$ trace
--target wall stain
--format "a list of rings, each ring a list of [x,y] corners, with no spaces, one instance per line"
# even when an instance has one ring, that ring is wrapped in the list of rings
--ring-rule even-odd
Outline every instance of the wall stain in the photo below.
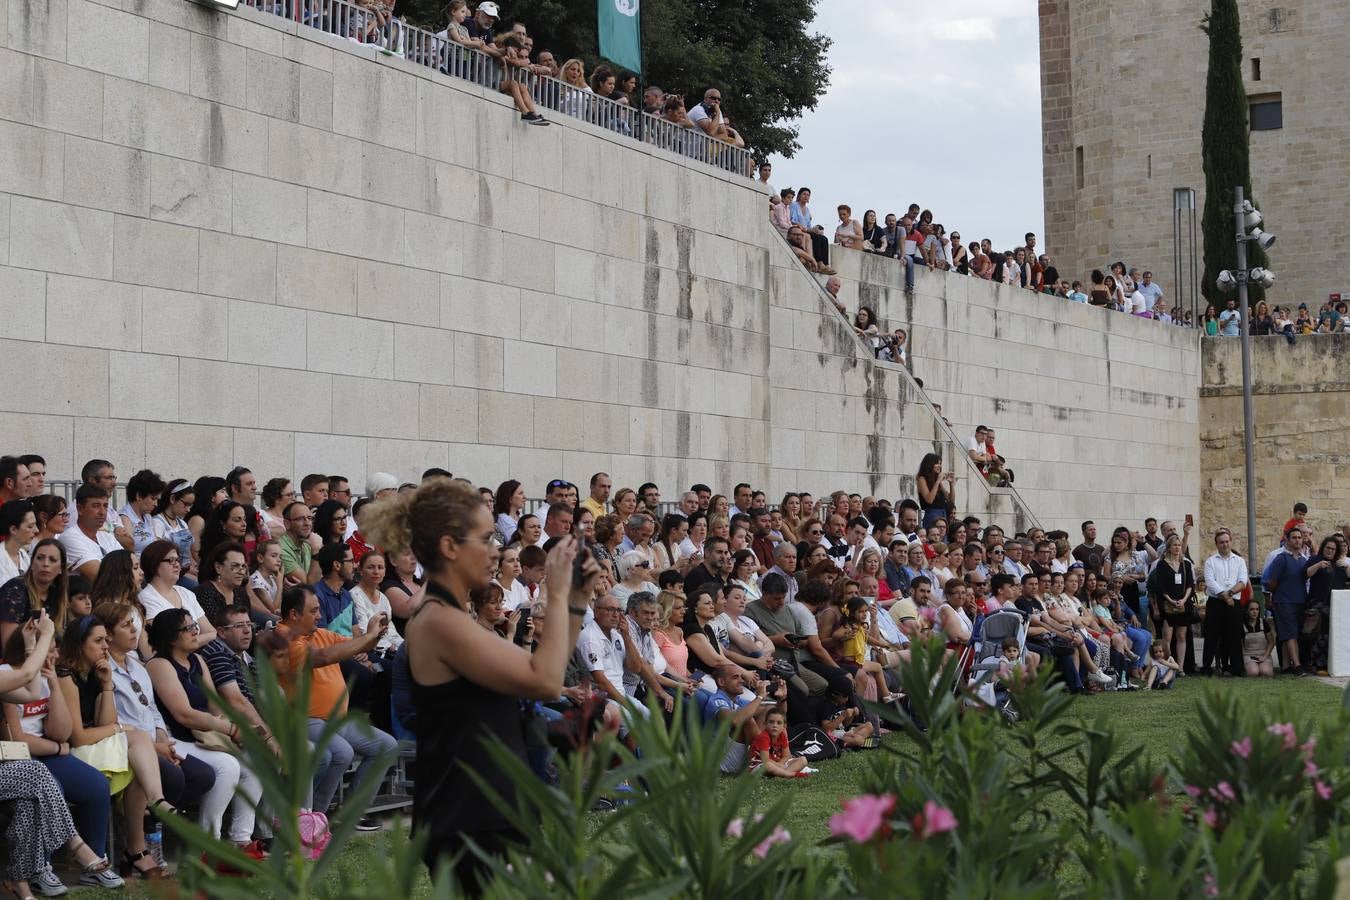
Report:
[[[678,293],[676,315],[681,319],[692,320],[693,316],[691,299],[692,288],[691,260],[694,232],[689,226],[676,225],[677,264],[676,269]]]
[[[494,214],[492,195],[489,183],[486,177],[480,173],[479,178],[479,224],[486,227],[492,226]]]

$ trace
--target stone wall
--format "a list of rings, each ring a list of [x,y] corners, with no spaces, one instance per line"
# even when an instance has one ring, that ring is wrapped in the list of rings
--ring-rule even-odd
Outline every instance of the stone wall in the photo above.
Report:
[[[903,271],[896,261],[845,251],[838,266],[847,279],[850,309],[861,303],[871,306],[885,323],[910,329],[910,367],[964,440],[980,423],[996,429],[996,447],[1016,473],[1016,488],[1046,528],[1062,528],[1075,535],[1083,518],[1140,528],[1145,516],[1176,517],[1198,510],[1200,465],[1197,435],[1198,332],[1009,287],[918,269],[914,295],[903,292]]]
[[[1282,524],[1289,518],[1294,503],[1301,501],[1309,506],[1308,518],[1319,537],[1350,522],[1350,451],[1346,437],[1347,412],[1350,408],[1350,335],[1301,336],[1292,347],[1281,337],[1252,337],[1252,359],[1258,554],[1263,555],[1279,543]],[[1241,357],[1240,341],[1230,338],[1205,338],[1202,347],[1203,380],[1200,415],[1202,498],[1208,521],[1233,529],[1236,547],[1246,547],[1246,520]]]
[[[1199,26],[1210,5],[1208,0],[1047,0],[1041,4],[1046,246],[1062,271],[1081,276],[1116,259],[1151,270],[1174,298],[1172,188],[1189,187],[1197,190],[1197,219],[1204,207],[1204,182],[1200,141],[1205,102],[1208,41]],[[1350,93],[1350,68],[1330,62],[1350,56],[1350,6],[1301,0],[1240,4],[1244,44],[1243,77],[1248,96],[1281,94],[1284,128],[1251,133],[1251,166],[1254,194],[1280,241],[1270,254],[1271,266],[1280,276],[1280,302],[1308,302],[1314,309],[1331,294],[1350,291],[1336,254],[1324,250],[1350,241],[1350,223],[1337,206],[1350,173],[1350,151],[1342,137],[1350,126],[1350,106],[1326,100]],[[1084,152],[1083,186],[1066,195],[1075,178],[1073,149],[1066,153],[1063,94],[1053,89],[1063,77],[1061,54],[1044,49],[1062,38],[1069,46],[1070,145]]]
[[[0,15],[0,293],[9,305],[0,325],[0,423],[7,448],[45,453],[51,479],[69,478],[92,455],[112,458],[123,475],[144,465],[173,476],[225,470],[239,461],[267,475],[341,471],[359,487],[377,469],[408,479],[435,465],[489,484],[513,475],[535,492],[554,476],[581,481],[603,468],[621,485],[653,480],[669,492],[699,480],[725,488],[743,479],[779,491],[843,488],[893,497],[909,491],[922,453],[938,450],[960,477],[961,507],[1008,526],[1165,511],[1151,499],[1193,493],[1194,470],[1194,346],[1149,324],[1105,317],[956,278],[922,277],[914,303],[879,304],[915,327],[916,364],[964,436],[978,419],[1001,428],[1000,448],[1018,463],[1030,507],[977,479],[906,370],[874,361],[766,222],[764,196],[744,181],[560,115],[544,130],[521,125],[505,97],[248,9],[222,14],[179,0],[9,0]],[[845,253],[840,265],[869,298],[891,296],[896,284]],[[1104,486],[1089,479],[1079,456],[1094,453],[1116,468]],[[1052,374],[1057,401],[1045,399],[1043,375]],[[1162,440],[1180,449],[1155,463]]]

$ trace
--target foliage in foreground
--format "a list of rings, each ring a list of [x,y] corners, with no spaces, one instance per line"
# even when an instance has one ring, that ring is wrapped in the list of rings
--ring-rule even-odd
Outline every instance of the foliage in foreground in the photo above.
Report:
[[[560,785],[545,787],[522,763],[502,758],[519,792],[518,807],[507,811],[528,841],[503,860],[494,860],[486,897],[631,898],[700,897],[775,898],[911,897],[1252,898],[1332,898],[1336,890],[1335,864],[1350,840],[1344,805],[1350,789],[1350,691],[1335,721],[1316,733],[1300,718],[1282,713],[1272,721],[1228,698],[1208,697],[1165,763],[1122,739],[1103,720],[1087,725],[1070,715],[1071,698],[1043,679],[1014,689],[1015,723],[969,704],[955,690],[957,668],[935,646],[917,648],[904,680],[913,718],[893,718],[910,739],[873,754],[856,797],[844,799],[829,828],[840,852],[826,852],[792,835],[794,791],[762,804],[753,774],[729,779],[717,774],[726,732],[705,726],[682,707],[669,727],[658,715],[635,725],[641,759],[609,739],[559,765]],[[416,842],[400,838],[357,879],[329,879],[366,798],[353,796],[334,822],[332,844],[317,864],[302,858],[296,816],[304,783],[278,771],[275,757],[258,741],[245,746],[281,824],[271,860],[254,864],[183,821],[171,826],[192,847],[184,885],[214,898],[266,894],[277,898],[411,896],[423,873]],[[316,761],[305,737],[304,705],[288,702],[265,671],[259,687],[260,707],[277,728],[286,772],[309,771]],[[254,877],[225,879],[194,860],[201,850],[226,860]],[[618,799],[618,810],[596,817],[590,812],[602,797]],[[430,889],[435,898],[457,896],[444,874]]]

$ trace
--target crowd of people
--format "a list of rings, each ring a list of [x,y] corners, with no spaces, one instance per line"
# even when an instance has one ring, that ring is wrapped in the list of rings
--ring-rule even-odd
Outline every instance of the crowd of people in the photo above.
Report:
[[[831,259],[831,245],[895,259],[904,267],[905,291],[913,291],[916,268],[947,272],[986,280],[1174,325],[1194,327],[1191,311],[1174,309],[1150,271],[1129,267],[1121,260],[1111,264],[1108,273],[1093,269],[1085,293],[1083,282],[1063,277],[1048,254],[1038,251],[1036,234],[1028,231],[1021,246],[1001,252],[994,249],[989,238],[964,244],[959,231],[948,233],[943,224],[933,221],[933,212],[913,203],[902,217],[890,212],[881,220],[874,210],[867,210],[859,220],[848,205],[840,205],[832,243],[825,227],[815,222],[810,207],[810,187],[776,189],[771,186],[772,165],[766,161],[758,164],[759,184],[768,194],[770,222],[808,271],[828,276],[838,275]],[[903,329],[887,334],[871,307],[863,305],[855,313],[854,328],[870,342],[879,357],[900,361],[893,346],[896,334],[903,336]],[[840,314],[848,315],[848,311],[826,284]]]
[[[652,84],[639,90],[637,73],[601,62],[587,75],[585,61],[579,58],[560,60],[550,48],[537,49],[524,21],[503,19],[498,2],[483,0],[471,8],[467,0],[449,0],[444,9],[445,27],[436,33],[413,26],[395,14],[393,0],[345,0],[321,4],[303,0],[247,0],[251,6],[405,58],[448,75],[469,80],[510,97],[524,124],[548,126],[540,108],[558,112],[750,177],[753,163],[745,150],[746,144],[722,103],[720,90],[710,87],[695,101]]]
[[[1292,318],[1288,308],[1278,305],[1271,307],[1265,300],[1252,304],[1249,309],[1249,328],[1253,336],[1284,336],[1292,346],[1300,335],[1350,333],[1350,318],[1345,301],[1330,299],[1322,304],[1315,318],[1306,303],[1300,303]],[[1206,308],[1203,318],[1203,328],[1208,336],[1240,336],[1242,315],[1236,297],[1226,299],[1221,312],[1212,304]]]
[[[939,638],[973,682],[1009,686],[1042,667],[1053,668],[1071,692],[1163,688],[1191,672],[1270,675],[1276,653],[1290,674],[1325,669],[1331,591],[1346,585],[1348,527],[1323,538],[1315,552],[1302,504],[1264,568],[1270,607],[1253,600],[1250,571],[1223,529],[1203,565],[1191,562],[1191,524],[1147,519],[1139,532],[1120,525],[1103,546],[1093,522],[1084,522],[1076,546],[1063,531],[1017,533],[956,513],[955,482],[931,453],[916,474],[917,496],[895,501],[839,491],[822,498],[792,491],[775,502],[746,482],[724,495],[698,483],[667,505],[656,483],[617,489],[603,471],[591,476],[584,498],[574,483],[555,478],[534,511],[519,480],[479,488],[434,468],[416,485],[376,472],[358,499],[340,474],[260,480],[246,467],[189,481],[140,470],[127,479],[120,507],[109,506],[119,483],[111,461],[86,463],[71,507],[45,486],[46,464],[40,454],[0,458],[1,634],[5,739],[24,744],[33,762],[0,764],[0,803],[9,806],[3,876],[23,896],[64,892],[50,859],[63,846],[74,855],[84,882],[106,886],[164,875],[145,838],[155,818],[191,810],[202,827],[260,858],[269,851],[258,778],[238,755],[239,727],[207,698],[213,690],[272,747],[271,727],[251,703],[256,660],[265,654],[289,691],[302,667],[311,671],[310,737],[319,742],[325,721],[354,707],[367,713],[373,728],[345,725],[323,743],[307,804],[329,811],[350,768],[355,782],[384,776],[380,761],[400,737],[417,745],[415,819],[433,834],[428,861],[461,846],[464,833],[492,848],[512,838],[475,783],[447,773],[446,759],[467,760],[497,790],[511,790],[475,740],[489,730],[517,749],[541,779],[551,780],[557,752],[582,752],[605,729],[631,743],[634,718],[671,713],[679,696],[705,719],[728,725],[722,771],[758,770],[773,777],[809,777],[823,758],[874,747],[885,729],[868,702],[903,704],[899,675],[917,638]],[[122,812],[120,876],[107,859],[109,809]],[[1195,666],[1195,629],[1203,633],[1203,666]]]

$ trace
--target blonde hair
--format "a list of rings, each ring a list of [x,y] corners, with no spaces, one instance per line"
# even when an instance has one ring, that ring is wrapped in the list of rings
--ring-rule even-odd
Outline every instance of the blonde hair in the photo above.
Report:
[[[656,598],[661,610],[660,626],[664,628],[668,625],[671,613],[676,602],[686,603],[686,598],[674,591],[668,590],[662,590]]]
[[[413,490],[392,495],[375,502],[365,509],[362,530],[364,538],[388,553],[398,553],[410,548],[418,560],[429,572],[440,569],[439,548],[441,539],[447,535],[461,541],[484,505],[477,488],[467,483],[441,477],[429,480]]]
[[[589,87],[586,81],[585,69],[583,61],[577,58],[572,58],[564,62],[559,71],[561,79],[566,83],[570,84],[576,87]],[[572,82],[567,79],[567,69],[574,64],[580,69],[577,82]]]

